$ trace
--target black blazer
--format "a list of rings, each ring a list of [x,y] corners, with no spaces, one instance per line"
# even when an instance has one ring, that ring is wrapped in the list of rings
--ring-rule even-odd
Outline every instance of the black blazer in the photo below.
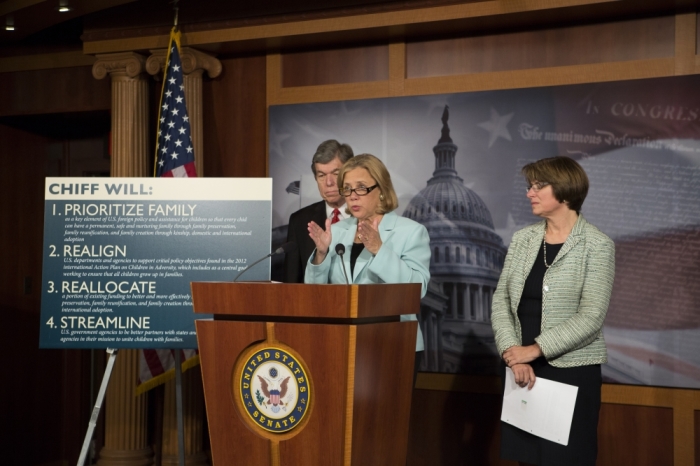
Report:
[[[309,258],[315,249],[315,245],[308,232],[308,223],[313,221],[321,227],[325,229],[325,222],[327,218],[325,201],[321,201],[305,207],[295,212],[290,216],[288,228],[287,241],[296,243],[298,247],[293,251],[285,254],[284,267],[284,283],[304,283],[306,265]]]

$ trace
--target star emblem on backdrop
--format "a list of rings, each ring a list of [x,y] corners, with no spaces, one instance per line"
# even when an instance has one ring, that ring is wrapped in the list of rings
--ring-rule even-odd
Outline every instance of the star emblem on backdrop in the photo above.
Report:
[[[495,141],[500,137],[509,141],[513,140],[507,128],[507,125],[514,115],[514,111],[506,115],[501,115],[492,107],[490,111],[490,120],[478,124],[477,126],[488,131],[489,133],[489,142],[488,147],[491,148]]]

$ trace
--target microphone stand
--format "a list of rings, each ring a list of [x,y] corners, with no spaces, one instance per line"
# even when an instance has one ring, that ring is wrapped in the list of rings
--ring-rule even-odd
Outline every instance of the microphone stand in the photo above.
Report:
[[[336,253],[340,256],[342,268],[346,283],[348,285],[350,284],[344,263],[344,259],[345,247],[344,245],[340,243],[336,245],[335,249]]]
[[[233,282],[237,282],[236,281],[241,275],[254,266],[259,263],[269,258],[275,254],[277,252],[273,252],[265,256],[251,264],[245,268],[240,272],[237,275],[233,280]]]

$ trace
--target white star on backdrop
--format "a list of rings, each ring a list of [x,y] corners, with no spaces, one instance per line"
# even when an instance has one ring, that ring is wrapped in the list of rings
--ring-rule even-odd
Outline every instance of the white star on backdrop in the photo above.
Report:
[[[489,142],[488,147],[490,148],[497,139],[501,137],[511,142],[511,136],[507,128],[507,125],[514,115],[514,113],[501,116],[494,108],[491,108],[491,113],[490,120],[478,124],[477,126],[488,131],[489,133]]]

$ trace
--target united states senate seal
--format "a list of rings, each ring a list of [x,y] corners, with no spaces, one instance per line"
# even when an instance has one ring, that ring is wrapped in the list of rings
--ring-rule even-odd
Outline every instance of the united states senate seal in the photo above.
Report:
[[[301,422],[310,406],[311,395],[307,371],[300,361],[287,351],[276,347],[265,347],[257,350],[246,360],[240,373],[239,386],[244,409],[257,426],[270,432],[279,433],[287,432],[295,428]]]

